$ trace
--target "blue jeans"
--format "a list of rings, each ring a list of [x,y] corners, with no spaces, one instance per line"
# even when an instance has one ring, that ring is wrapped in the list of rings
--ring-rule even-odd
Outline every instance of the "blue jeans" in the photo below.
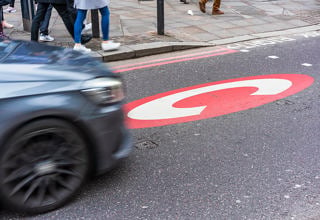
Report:
[[[15,0],[11,0],[10,4],[8,5],[13,8],[14,8]]]
[[[74,39],[75,43],[80,43],[81,41],[81,34],[83,22],[86,17],[87,11],[88,10],[84,10],[78,9],[77,12],[77,17],[74,26]],[[107,6],[103,8],[101,8],[99,9],[101,16],[101,25],[102,33],[103,35],[102,40],[109,40],[109,21],[110,13],[108,8]]]

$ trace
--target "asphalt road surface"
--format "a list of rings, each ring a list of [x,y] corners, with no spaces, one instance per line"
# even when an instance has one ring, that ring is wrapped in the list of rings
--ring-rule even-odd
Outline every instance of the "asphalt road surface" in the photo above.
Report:
[[[127,91],[127,104],[140,99],[133,105],[127,105],[128,110],[136,109],[128,120],[134,137],[135,149],[130,157],[114,170],[89,182],[74,201],[57,211],[33,217],[39,219],[229,219],[320,219],[320,213],[320,84],[320,38],[316,32],[309,35],[271,39],[264,41],[247,42],[225,46],[193,50],[113,63],[108,64],[125,77]],[[1,217],[6,219],[22,217],[2,210]],[[159,100],[152,106],[142,105],[151,100]],[[200,106],[204,108],[199,114],[193,112]],[[266,94],[255,93],[264,89]],[[182,118],[176,115],[185,114]]]

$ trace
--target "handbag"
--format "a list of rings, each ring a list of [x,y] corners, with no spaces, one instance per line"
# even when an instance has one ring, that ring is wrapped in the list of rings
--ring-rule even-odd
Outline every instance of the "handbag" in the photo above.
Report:
[[[11,3],[11,0],[0,0],[0,6],[4,6],[7,5]]]

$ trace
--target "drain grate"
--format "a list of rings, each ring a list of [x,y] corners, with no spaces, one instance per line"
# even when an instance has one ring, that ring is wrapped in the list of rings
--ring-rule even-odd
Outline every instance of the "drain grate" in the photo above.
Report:
[[[142,150],[145,149],[153,149],[157,147],[158,147],[158,143],[157,145],[155,142],[148,140],[144,141],[142,141],[137,143],[136,142],[134,146],[138,149]]]

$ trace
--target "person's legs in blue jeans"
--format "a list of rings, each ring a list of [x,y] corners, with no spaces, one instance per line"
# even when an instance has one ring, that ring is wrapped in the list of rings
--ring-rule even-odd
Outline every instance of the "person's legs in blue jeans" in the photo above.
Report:
[[[81,34],[83,22],[86,16],[87,12],[87,10],[83,10],[79,9],[78,8],[77,15],[74,25],[74,41],[76,44],[80,44],[81,42]]]
[[[104,51],[116,50],[117,49],[120,47],[120,43],[114,43],[113,41],[109,40],[109,22],[110,14],[109,9],[106,5],[106,7],[102,8],[99,9],[101,16],[101,27],[103,36],[102,37],[102,41],[101,46]]]
[[[74,43],[75,41],[74,50],[75,50],[87,53],[91,51],[92,50],[85,47],[85,46],[81,44],[81,35],[83,23],[84,19],[86,18],[87,10],[78,9],[77,14],[77,16],[74,25]]]
[[[108,41],[109,39],[109,23],[110,13],[108,8],[107,6],[103,8],[101,8],[99,9],[101,16],[101,27],[103,36],[102,39],[104,41]]]

